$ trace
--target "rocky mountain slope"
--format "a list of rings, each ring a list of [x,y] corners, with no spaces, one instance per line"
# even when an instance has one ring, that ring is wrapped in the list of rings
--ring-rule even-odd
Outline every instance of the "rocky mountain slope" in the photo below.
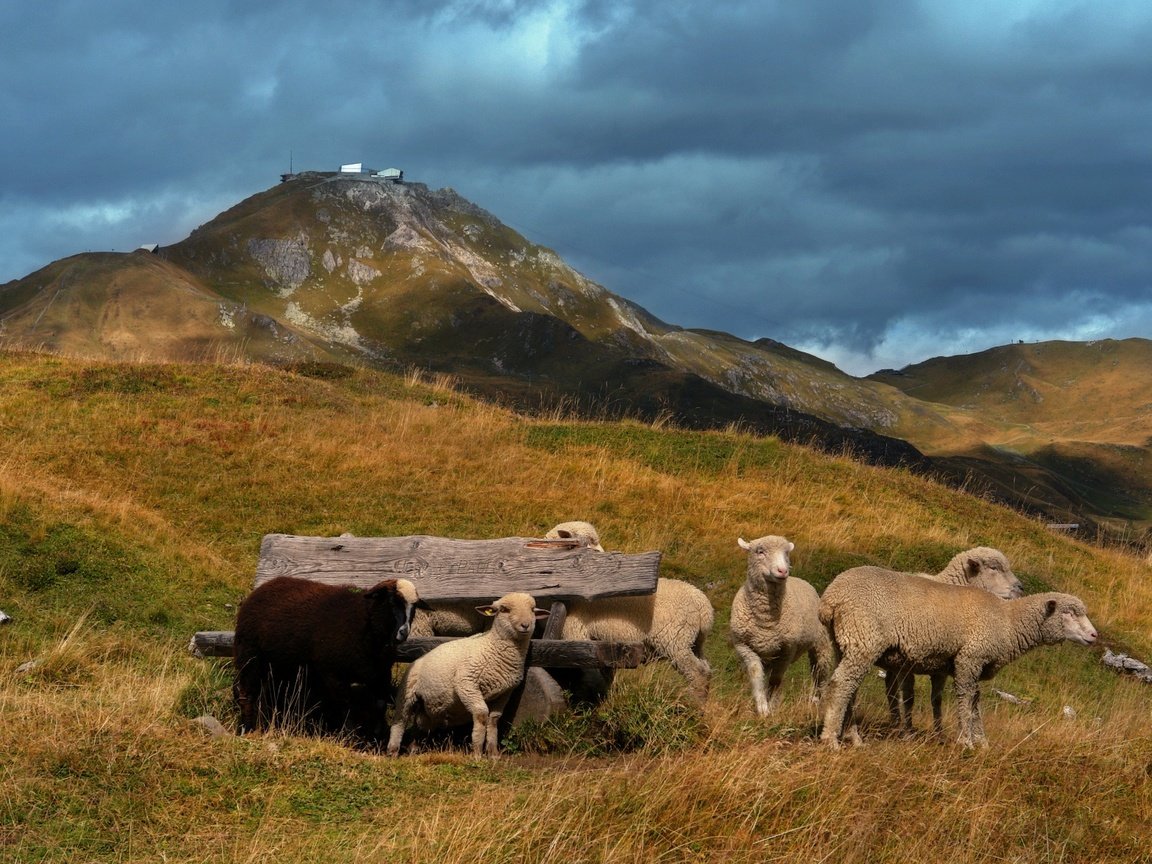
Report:
[[[671,326],[572,269],[551,250],[531,243],[489,213],[450,190],[359,175],[307,172],[246,199],[194,231],[187,239],[153,253],[75,255],[0,288],[0,345],[127,359],[250,359],[281,363],[312,361],[403,367],[412,365],[452,373],[470,390],[528,410],[561,406],[596,416],[664,417],[694,428],[734,424],[833,449],[848,448],[873,461],[930,471],[1063,522],[1112,515],[1125,519],[1149,518],[1138,493],[1124,507],[1084,500],[1084,492],[1108,483],[1065,483],[1066,464],[1035,449],[1010,449],[1011,429],[1032,421],[1024,408],[1019,418],[950,390],[940,369],[963,368],[962,381],[984,381],[989,394],[1009,385],[956,358],[865,379],[852,378],[824,361],[767,339],[749,342],[724,333]],[[1147,377],[1123,398],[1152,402]],[[1123,442],[1147,455],[1147,443]]]

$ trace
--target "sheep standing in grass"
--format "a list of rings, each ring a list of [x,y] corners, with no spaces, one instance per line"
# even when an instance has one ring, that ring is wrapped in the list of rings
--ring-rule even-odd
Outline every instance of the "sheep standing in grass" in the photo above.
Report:
[[[1098,636],[1080,599],[1068,594],[1049,593],[1005,600],[973,587],[941,584],[917,575],[857,568],[837,576],[822,595],[819,620],[828,628],[841,657],[827,686],[821,739],[838,748],[846,728],[852,723],[852,706],[860,683],[873,664],[906,669],[917,674],[948,672],[954,675],[960,742],[964,747],[987,744],[979,709],[979,682],[991,678],[1002,668],[1036,646],[1068,641],[1089,646]]]
[[[747,672],[757,713],[764,717],[776,711],[782,696],[781,689],[784,673],[801,656],[807,653],[817,698],[832,669],[834,657],[829,635],[818,619],[820,599],[814,587],[804,580],[790,575],[790,554],[795,545],[783,537],[769,535],[750,542],[738,539],[739,547],[747,552],[747,573],[745,582],[734,597],[730,620],[730,639]]]
[[[536,621],[549,615],[546,610],[535,609],[534,597],[523,593],[510,593],[486,606],[476,607],[481,614],[493,620],[490,629],[482,633],[441,644],[410,665],[400,685],[387,748],[388,755],[397,755],[405,731],[411,724],[426,730],[472,722],[472,754],[498,756],[498,723],[511,692],[523,681],[528,649]]]
[[[1005,555],[998,550],[988,547],[976,547],[956,554],[938,574],[915,574],[944,584],[967,585],[981,589],[1003,599],[1012,599],[1023,595],[1022,585],[1013,572]],[[912,712],[914,702],[914,674],[906,669],[885,666],[885,689],[892,725],[908,732],[913,731]],[[942,698],[944,684],[949,673],[943,670],[931,675],[931,702],[934,726],[937,732],[943,732],[942,713]],[[865,567],[856,569],[882,569]]]
[[[594,600],[575,600],[570,604],[561,635],[563,639],[645,643],[648,657],[667,660],[688,682],[695,698],[703,703],[708,697],[712,669],[702,652],[714,621],[714,611],[706,595],[690,583],[674,579],[660,578],[652,595],[611,597]],[[559,524],[548,532],[547,538],[583,539],[589,547],[603,551],[597,530],[589,523],[578,521]],[[611,681],[611,670],[602,670],[605,679]]]
[[[325,733],[351,732],[365,742],[375,741],[385,729],[385,706],[392,699],[392,669],[397,645],[408,637],[413,613],[420,603],[414,584],[405,579],[384,580],[368,591],[319,583],[301,578],[281,576],[260,584],[239,606],[234,639],[234,697],[239,710],[241,731],[255,730],[297,716]]]

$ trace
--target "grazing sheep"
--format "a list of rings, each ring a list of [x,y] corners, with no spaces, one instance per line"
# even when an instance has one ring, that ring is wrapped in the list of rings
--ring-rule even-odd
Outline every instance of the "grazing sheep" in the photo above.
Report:
[[[572,601],[561,634],[562,639],[645,643],[649,659],[666,659],[688,682],[695,698],[706,701],[710,686],[711,668],[703,653],[704,644],[713,627],[714,611],[706,595],[690,583],[675,579],[659,578],[654,594]],[[576,521],[559,524],[549,531],[546,538],[584,539],[591,548],[603,551],[597,531],[589,522]],[[600,670],[606,681],[611,681],[611,670]]]
[[[511,593],[486,606],[476,607],[481,615],[493,618],[491,628],[483,633],[441,644],[410,665],[401,683],[387,749],[389,756],[399,752],[405,730],[413,723],[423,730],[456,725],[472,720],[472,751],[474,756],[498,756],[498,722],[511,692],[523,681],[527,653],[536,621],[549,615],[546,610],[536,609],[533,596],[522,593]]]
[[[817,698],[832,669],[834,657],[829,635],[818,619],[820,598],[815,588],[806,581],[790,575],[789,553],[795,548],[793,543],[780,536],[769,535],[750,542],[738,538],[738,546],[747,552],[747,573],[745,583],[734,596],[730,620],[730,640],[747,672],[757,713],[764,717],[775,711],[782,697],[781,686],[785,671],[803,654],[807,653]]]
[[[944,584],[969,585],[986,591],[1004,599],[1012,599],[1023,595],[1022,585],[1013,572],[1005,555],[998,550],[988,547],[976,547],[956,554],[938,574],[915,574]],[[914,701],[914,675],[906,669],[885,667],[885,689],[892,725],[910,733],[913,729],[912,716]],[[949,673],[943,670],[931,675],[931,702],[934,726],[937,732],[943,732],[942,713],[942,698],[944,684]]]
[[[392,695],[391,675],[396,645],[407,638],[414,610],[420,603],[414,585],[406,579],[384,580],[367,592],[283,575],[261,584],[240,604],[234,635],[235,700],[239,708],[241,731],[261,729],[280,719],[298,718],[326,733],[350,732],[367,743],[383,735],[386,706]]]
[[[953,673],[955,681],[960,743],[966,747],[987,744],[979,711],[979,681],[991,679],[999,670],[1034,647],[1066,640],[1087,646],[1098,637],[1079,598],[1067,594],[1049,593],[1005,600],[973,587],[942,584],[913,574],[855,570],[837,576],[822,595],[819,620],[828,628],[841,657],[827,687],[821,739],[837,748],[851,719],[851,710],[859,684],[873,664],[906,669],[917,674]]]

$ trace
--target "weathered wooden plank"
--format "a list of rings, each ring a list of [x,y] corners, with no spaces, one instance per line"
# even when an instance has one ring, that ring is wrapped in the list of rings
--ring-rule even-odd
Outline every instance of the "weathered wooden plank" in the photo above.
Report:
[[[269,533],[262,541],[255,584],[286,574],[327,583],[371,587],[382,579],[404,577],[414,581],[422,598],[433,603],[458,602],[484,602],[516,590],[531,593],[540,606],[558,600],[652,593],[656,588],[661,553],[598,552],[565,540],[544,540],[533,538],[506,538],[491,540],[461,540],[420,535],[407,537],[312,537]]]
[[[529,647],[528,665],[555,668],[635,668],[643,664],[646,650],[643,643],[625,643],[546,639],[533,639]],[[203,631],[195,634],[189,647],[190,651],[200,657],[231,657],[234,633],[230,631]],[[401,662],[411,662],[437,645],[453,640],[454,637],[423,637],[406,640],[398,646],[397,659]]]

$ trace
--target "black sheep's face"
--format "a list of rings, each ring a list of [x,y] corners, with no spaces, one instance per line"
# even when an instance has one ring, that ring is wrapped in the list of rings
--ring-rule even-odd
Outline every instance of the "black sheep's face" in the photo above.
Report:
[[[420,600],[412,583],[404,579],[384,581],[365,594],[372,602],[372,618],[375,629],[384,631],[391,636],[390,642],[398,643],[405,641],[409,636],[414,615],[417,608],[428,609],[427,604]]]

